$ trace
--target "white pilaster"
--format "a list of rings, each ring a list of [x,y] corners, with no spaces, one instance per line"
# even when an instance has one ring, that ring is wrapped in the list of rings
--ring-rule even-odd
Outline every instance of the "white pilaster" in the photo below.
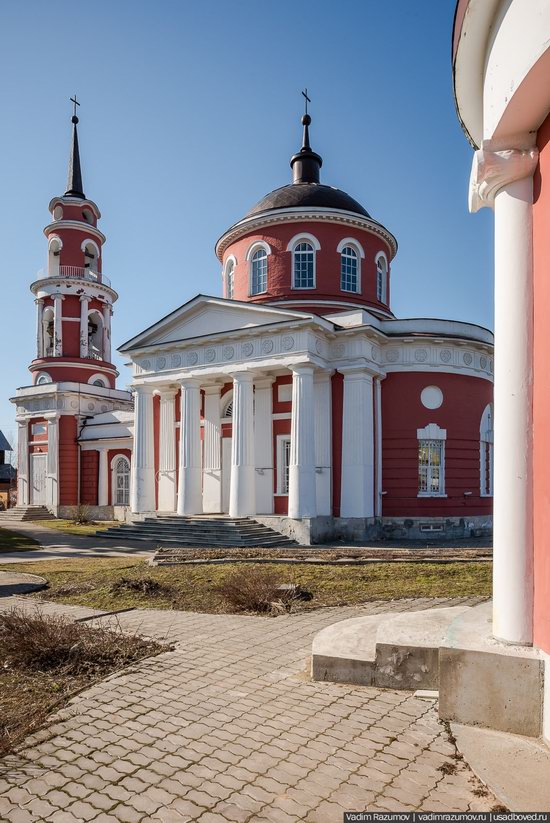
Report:
[[[111,362],[111,324],[112,306],[109,304],[105,304],[103,308],[103,359],[108,362]]]
[[[200,417],[200,385],[192,380],[184,380],[181,385],[180,441],[179,448],[179,479],[177,509],[179,515],[192,515],[202,513],[201,462]]]
[[[538,159],[537,149],[528,147],[508,149],[484,143],[483,149],[475,153],[471,179],[470,206],[473,212],[484,206],[493,206],[495,213],[495,364],[494,485],[493,632],[496,637],[511,643],[530,644],[533,638],[533,562],[532,439],[533,263],[532,230],[533,175]]]
[[[134,390],[134,442],[131,467],[130,508],[133,513],[138,513],[154,511],[155,507],[155,479],[154,456],[153,407],[153,390],[147,386],[137,386]]]
[[[88,295],[80,295],[80,358],[88,358],[88,313],[89,301],[90,299]]]
[[[204,387],[204,414],[203,463],[203,511],[207,513],[218,513],[222,511],[221,444],[220,403],[221,385]]]
[[[98,506],[107,506],[109,502],[108,497],[108,451],[105,447],[99,450],[99,460],[98,483]]]
[[[176,441],[175,418],[175,389],[164,389],[159,392],[160,396],[159,433],[159,464],[158,487],[158,510],[165,512],[174,512],[176,508]]]
[[[332,426],[331,403],[332,399],[331,382],[331,372],[317,372],[314,377],[314,392],[315,412],[314,410],[316,489],[317,515],[332,515]]]
[[[19,505],[29,505],[29,464],[28,441],[28,421],[18,421],[18,457],[17,474],[18,496],[17,501]]]
[[[58,475],[59,469],[59,415],[47,419],[48,448],[47,457],[46,488],[46,506],[53,507],[56,511],[59,504],[59,479]]]
[[[273,425],[272,420],[273,406],[272,402],[274,378],[270,377],[257,380],[254,387],[254,420],[255,458],[256,474],[255,479],[256,513],[267,514],[273,513],[274,478],[273,459]]]
[[[62,314],[62,303],[64,298],[63,295],[57,293],[53,295],[54,307],[54,330],[53,355],[57,357],[62,356],[63,349]]]
[[[253,375],[248,372],[238,372],[233,377],[233,403],[230,499],[229,514],[233,517],[238,517],[256,514],[255,491],[254,421],[253,416]]]
[[[43,345],[43,308],[44,302],[42,298],[35,299],[36,309],[36,338],[37,347],[36,345],[37,358],[40,358],[44,356]]]
[[[376,478],[375,501],[375,517],[382,517],[382,493],[383,489],[382,480],[382,436],[382,405],[381,401],[382,395],[382,389],[381,378],[377,377],[374,381],[375,411],[375,474]]]
[[[295,518],[313,517],[317,515],[316,498],[315,460],[314,389],[314,367],[308,364],[293,366],[291,434],[289,476],[288,517]]]
[[[344,371],[342,458],[341,517],[357,517],[366,518],[374,516],[374,443],[373,420],[373,377],[364,369]]]

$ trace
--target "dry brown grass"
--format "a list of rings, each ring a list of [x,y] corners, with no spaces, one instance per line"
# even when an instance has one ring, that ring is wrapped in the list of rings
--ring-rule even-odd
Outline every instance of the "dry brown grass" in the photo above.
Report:
[[[281,590],[284,580],[279,569],[250,566],[243,566],[228,574],[215,589],[219,593],[232,611],[239,612],[252,612],[263,613],[271,611],[289,611],[298,599],[298,591],[291,588]]]
[[[46,616],[38,609],[31,614],[15,609],[0,615],[0,756],[9,752],[18,741],[41,724],[50,712],[64,703],[77,692],[117,670],[162,650],[163,646],[120,632],[71,622],[62,616]]]

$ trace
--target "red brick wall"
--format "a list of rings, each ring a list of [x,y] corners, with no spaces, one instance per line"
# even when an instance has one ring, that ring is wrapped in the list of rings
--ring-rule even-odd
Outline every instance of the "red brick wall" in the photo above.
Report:
[[[92,451],[81,451],[81,501],[83,505],[89,505],[94,506],[98,504],[98,481],[99,459],[99,453],[96,449]]]
[[[64,415],[59,419],[59,487],[60,491],[59,500],[60,505],[75,506],[78,502],[78,460],[77,431],[77,421],[75,417]]]

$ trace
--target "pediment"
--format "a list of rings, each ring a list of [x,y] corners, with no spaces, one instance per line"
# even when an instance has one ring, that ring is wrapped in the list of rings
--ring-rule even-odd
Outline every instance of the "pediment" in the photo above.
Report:
[[[217,298],[208,298],[199,296],[125,343],[119,350],[125,352],[134,349],[207,337],[216,334],[306,318],[312,316],[304,312],[288,311],[269,306],[250,304]]]

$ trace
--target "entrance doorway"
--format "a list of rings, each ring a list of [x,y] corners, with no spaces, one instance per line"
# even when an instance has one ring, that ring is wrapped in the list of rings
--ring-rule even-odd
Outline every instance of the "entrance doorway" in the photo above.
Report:
[[[223,437],[221,443],[222,441],[222,513],[229,513],[230,485],[232,438],[230,437]]]
[[[30,501],[32,505],[46,505],[46,480],[47,454],[31,454],[31,499]]]

